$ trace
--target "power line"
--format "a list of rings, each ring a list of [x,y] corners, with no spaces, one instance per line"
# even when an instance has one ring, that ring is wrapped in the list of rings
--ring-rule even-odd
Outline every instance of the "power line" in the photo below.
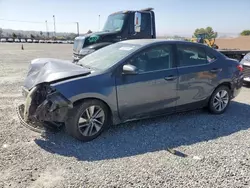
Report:
[[[16,20],[2,19],[0,19],[2,21],[17,22],[32,23],[37,23],[44,24],[44,22],[34,21],[30,21]],[[57,24],[75,24],[78,22],[57,22]],[[53,24],[53,22],[46,22],[49,23]]]
[[[33,23],[45,23],[43,22],[27,21],[17,20],[14,20],[0,19],[0,20],[5,21],[16,22],[20,22]]]

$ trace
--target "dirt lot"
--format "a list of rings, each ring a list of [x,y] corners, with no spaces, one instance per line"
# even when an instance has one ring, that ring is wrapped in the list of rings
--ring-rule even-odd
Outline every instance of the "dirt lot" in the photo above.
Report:
[[[220,49],[224,48],[233,49],[250,50],[250,37],[243,37],[242,35],[242,37],[223,39],[216,39],[216,43],[219,47]]]
[[[88,143],[82,143],[68,136],[62,131],[55,134],[47,134],[45,139],[39,134],[31,131],[20,124],[13,105],[22,101],[20,89],[30,60],[39,57],[51,57],[67,59],[71,59],[72,46],[59,44],[25,44],[22,52],[20,44],[0,44],[0,150],[0,187],[14,187],[18,188],[27,187],[147,187],[235,187],[250,187],[250,106],[250,88],[244,87],[240,95],[234,100],[226,113],[219,116],[211,115],[204,111],[197,111],[135,122],[113,127],[97,139]],[[174,155],[169,152],[168,147],[184,153],[188,156],[186,157]]]

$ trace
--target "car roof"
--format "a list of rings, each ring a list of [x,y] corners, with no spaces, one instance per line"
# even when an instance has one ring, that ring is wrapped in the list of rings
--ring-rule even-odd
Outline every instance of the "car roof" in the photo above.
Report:
[[[120,41],[119,43],[139,45],[144,46],[154,44],[161,43],[163,43],[168,44],[166,43],[173,44],[187,44],[196,45],[202,47],[207,47],[206,45],[198,43],[191,42],[183,40],[161,39],[132,39],[128,40]]]

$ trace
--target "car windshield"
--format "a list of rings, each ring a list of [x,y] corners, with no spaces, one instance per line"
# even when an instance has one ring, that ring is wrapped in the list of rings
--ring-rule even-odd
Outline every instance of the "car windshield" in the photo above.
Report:
[[[107,20],[104,26],[103,31],[120,31],[122,28],[125,20],[126,14],[112,14],[114,15],[110,15]]]
[[[111,67],[130,54],[134,52],[142,46],[140,45],[131,44],[125,43],[116,43],[100,49],[86,56],[80,60],[79,61],[78,63],[79,65],[87,67],[91,69],[104,70],[105,70]]]

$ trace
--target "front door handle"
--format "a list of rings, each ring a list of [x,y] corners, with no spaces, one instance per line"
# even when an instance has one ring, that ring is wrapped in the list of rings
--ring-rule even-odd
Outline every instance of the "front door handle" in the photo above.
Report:
[[[177,77],[172,75],[170,76],[168,76],[164,78],[166,81],[171,81],[176,79]]]
[[[211,69],[210,72],[215,73],[221,72],[223,70],[220,68],[213,68],[215,69]]]

